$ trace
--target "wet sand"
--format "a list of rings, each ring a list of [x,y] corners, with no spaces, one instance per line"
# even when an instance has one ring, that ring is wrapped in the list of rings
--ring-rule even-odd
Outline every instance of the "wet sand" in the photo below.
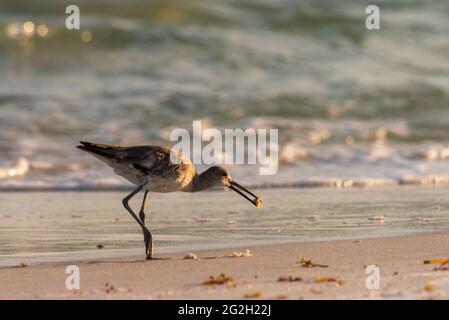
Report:
[[[157,261],[142,261],[143,256],[77,263],[80,269],[80,290],[68,290],[65,285],[67,275],[65,271],[67,264],[38,265],[0,269],[0,299],[226,299],[264,298],[271,299],[447,299],[449,295],[449,271],[434,271],[435,265],[422,263],[428,259],[448,259],[449,231],[416,235],[360,240],[347,240],[281,244],[249,247],[252,257],[231,257],[234,251],[244,251],[248,247],[193,252],[198,256],[199,260],[187,260],[183,258],[187,252],[175,254],[156,254]],[[365,269],[366,265],[377,265],[380,271],[380,289],[367,290]],[[216,277],[223,273],[234,279],[223,285],[203,285],[210,276]],[[307,257],[314,263],[328,267],[304,267],[299,262],[302,257]],[[277,281],[281,277],[296,281]]]
[[[195,250],[214,250],[239,246],[265,245],[287,242],[304,242],[376,238],[449,230],[449,206],[447,199],[448,187],[395,187],[391,188],[325,188],[259,189],[253,190],[264,198],[264,207],[258,209],[234,193],[221,190],[191,194],[183,193],[151,194],[146,216],[146,222],[154,236],[155,254],[170,254]],[[128,192],[73,192],[0,192],[0,267],[16,266],[23,261],[29,265],[44,263],[68,263],[81,260],[100,261],[110,258],[136,256],[143,251],[143,240],[140,228],[122,206],[121,200]],[[131,205],[135,210],[139,210],[142,195],[137,195]],[[104,246],[102,250],[97,249],[98,244]]]

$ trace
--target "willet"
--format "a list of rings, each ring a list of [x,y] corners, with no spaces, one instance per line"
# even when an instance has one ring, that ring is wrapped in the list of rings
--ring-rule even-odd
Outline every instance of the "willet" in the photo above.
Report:
[[[138,223],[142,229],[145,245],[146,259],[152,259],[152,236],[145,224],[145,214],[144,210],[149,192],[172,192],[176,191],[191,192],[196,192],[205,190],[215,186],[224,186],[236,192],[259,208],[263,200],[233,180],[224,167],[214,166],[209,168],[201,174],[197,174],[194,166],[190,160],[181,153],[168,147],[156,146],[144,146],[124,147],[99,144],[81,141],[78,148],[91,154],[113,168],[114,172],[138,187],[121,201],[126,209]],[[138,218],[129,205],[130,199],[141,191],[145,191]]]

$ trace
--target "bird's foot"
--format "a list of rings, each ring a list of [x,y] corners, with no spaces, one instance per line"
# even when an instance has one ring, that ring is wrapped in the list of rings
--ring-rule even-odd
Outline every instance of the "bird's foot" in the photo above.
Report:
[[[151,234],[147,234],[146,232],[144,238],[145,246],[146,260],[151,260],[152,258],[153,249],[152,240]]]
[[[152,254],[152,247],[151,244],[149,248],[148,246],[146,249],[146,260],[151,260],[153,259]]]

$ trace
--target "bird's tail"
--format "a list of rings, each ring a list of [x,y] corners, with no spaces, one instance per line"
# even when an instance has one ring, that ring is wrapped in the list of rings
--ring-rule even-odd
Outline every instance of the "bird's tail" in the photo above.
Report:
[[[78,149],[85,151],[89,153],[108,164],[110,164],[110,163],[117,153],[121,148],[119,147],[108,145],[102,144],[98,144],[84,141],[80,141],[80,145],[77,146]]]

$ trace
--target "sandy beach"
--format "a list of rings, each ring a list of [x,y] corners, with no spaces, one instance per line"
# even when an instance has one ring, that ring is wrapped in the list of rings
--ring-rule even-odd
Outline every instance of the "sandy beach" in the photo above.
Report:
[[[0,269],[0,299],[247,299],[251,298],[274,299],[447,299],[449,295],[449,270],[434,270],[438,264],[424,264],[424,260],[448,258],[449,231],[416,235],[363,240],[347,240],[281,244],[195,252],[199,260],[184,260],[186,253],[172,254],[156,254],[157,261],[143,261],[141,257],[124,258],[76,263],[80,270],[80,290],[68,290],[65,286],[67,264],[55,264]],[[368,290],[365,284],[367,275],[364,268],[369,265],[378,265],[380,273],[380,289]],[[221,274],[226,274],[225,284],[204,285],[210,276],[217,277]],[[244,252],[248,248],[251,256],[233,257],[233,252]],[[314,266],[308,267],[300,263],[301,258],[308,258]]]
[[[447,188],[403,187],[399,188],[348,189],[259,189],[266,204],[262,209],[252,208],[229,192],[215,191],[191,195],[180,193],[152,195],[149,208],[148,223],[154,235],[156,260],[144,261],[142,234],[132,219],[124,211],[119,201],[126,192],[17,192],[0,194],[0,200],[6,204],[1,216],[0,299],[289,299],[446,299],[449,295],[449,274],[447,270],[435,271],[439,264],[424,264],[425,260],[448,259],[449,232],[447,226]],[[66,289],[67,265],[77,265],[80,271],[80,290]],[[373,271],[365,272],[369,265],[377,266],[380,275],[379,289],[367,290],[366,281]],[[203,285],[212,277],[225,284]],[[200,259],[184,260],[187,253],[194,253]],[[234,257],[235,253],[245,253],[248,248],[250,254]]]
[[[156,254],[182,253],[199,250],[206,251],[240,246],[267,245],[289,242],[305,243],[306,242],[379,238],[448,230],[449,224],[447,198],[449,187],[393,187],[389,188],[322,188],[260,189],[256,191],[265,199],[263,208],[256,208],[234,193],[221,190],[191,194],[185,193],[151,194],[147,211],[147,223],[153,234]],[[105,259],[142,255],[143,245],[141,229],[122,206],[121,201],[128,191],[115,192],[0,192],[0,202],[4,204],[0,214],[0,268],[15,266],[23,262],[29,265],[59,263],[67,264],[76,261],[101,261]],[[138,209],[140,197],[136,197],[131,205]]]

